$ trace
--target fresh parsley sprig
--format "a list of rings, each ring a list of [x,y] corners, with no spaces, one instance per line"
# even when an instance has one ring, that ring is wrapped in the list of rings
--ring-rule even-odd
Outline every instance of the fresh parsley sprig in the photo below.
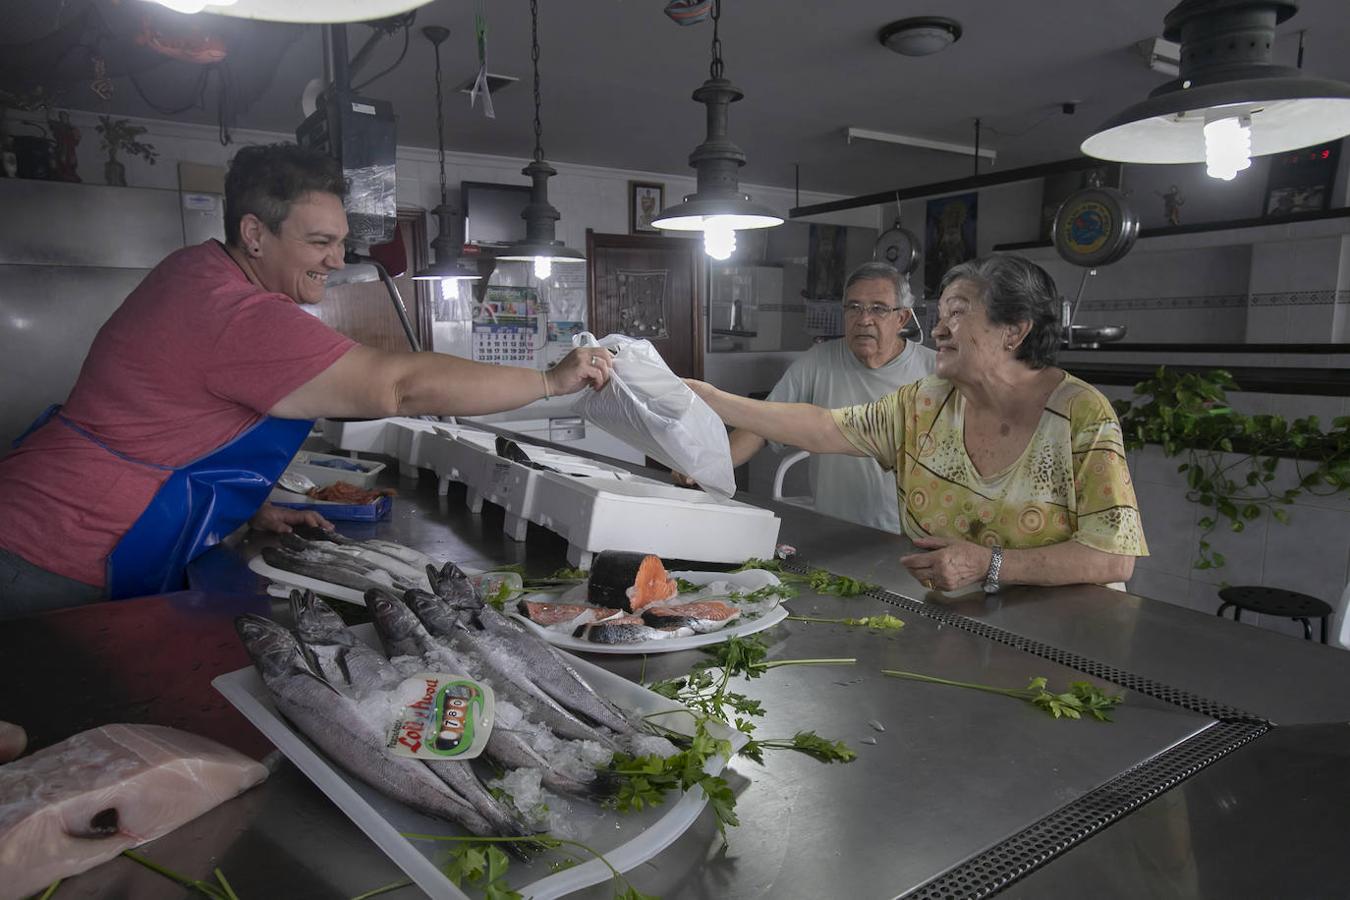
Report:
[[[752,558],[732,572],[752,570],[762,570],[774,573],[784,582],[793,583],[805,583],[818,593],[847,597],[858,596],[880,586],[846,576],[835,575],[824,569],[813,569],[804,575],[785,570],[781,561]]]
[[[787,620],[812,623],[829,624],[836,624],[854,627],[864,627],[874,631],[897,631],[904,627],[904,621],[885,613],[877,615],[857,618],[832,618],[796,615],[787,616]]]
[[[452,882],[461,887],[468,886],[482,890],[485,900],[522,900],[522,895],[510,888],[504,880],[511,861],[497,845],[508,843],[521,843],[547,849],[577,848],[600,860],[611,871],[614,885],[614,900],[659,900],[640,892],[600,852],[581,842],[540,834],[518,837],[498,837],[454,836],[402,833],[406,839],[455,843],[442,870]]]
[[[882,674],[893,677],[978,690],[1003,695],[1028,702],[1055,718],[1081,719],[1085,714],[1100,721],[1112,721],[1109,712],[1123,701],[1123,695],[1109,695],[1091,683],[1082,681],[1071,683],[1065,692],[1051,692],[1046,677],[1039,676],[1029,679],[1027,688],[1003,688],[973,683],[962,682],[914,673],[882,669]]]

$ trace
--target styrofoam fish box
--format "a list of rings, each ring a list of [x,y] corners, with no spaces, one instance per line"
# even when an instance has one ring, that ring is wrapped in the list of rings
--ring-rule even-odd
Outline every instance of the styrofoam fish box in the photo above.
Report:
[[[304,475],[320,487],[326,486],[343,481],[368,490],[374,487],[380,474],[386,468],[383,463],[371,460],[359,460],[334,455],[302,450],[296,454],[287,470]],[[354,465],[360,467],[360,471],[313,464],[318,460],[334,460],[346,465]]]
[[[373,453],[387,455],[395,455],[391,450],[397,450],[396,437],[391,426],[394,419],[384,419],[339,421],[326,418],[323,423],[323,436],[332,446],[344,451]],[[390,446],[391,439],[395,441],[394,446]]]
[[[781,522],[772,512],[732,500],[639,477],[623,479],[576,478],[536,470],[531,500],[530,519],[568,540],[568,560],[573,565],[588,569],[593,553],[607,549],[642,552],[670,558],[729,563],[742,562],[751,557],[772,558]]]
[[[466,429],[456,432],[450,432],[441,427],[426,443],[425,454],[429,465],[438,475],[438,493],[443,496],[448,492],[448,484],[452,481],[466,484],[471,488],[482,479],[482,470],[488,463],[488,457],[495,459],[494,437],[484,432]],[[469,504],[473,512],[478,513],[481,508],[481,499],[477,508]]]

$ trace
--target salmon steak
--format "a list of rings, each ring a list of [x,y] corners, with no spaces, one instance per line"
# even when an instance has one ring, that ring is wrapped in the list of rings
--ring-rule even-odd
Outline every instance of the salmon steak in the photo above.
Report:
[[[658,556],[627,551],[603,550],[594,557],[588,584],[588,596],[591,601],[605,607],[636,613],[649,606],[672,599],[679,593],[676,581],[670,578]]]
[[[530,601],[522,599],[517,605],[518,612],[539,626],[571,634],[576,627],[617,615],[616,611],[610,608],[576,604],[552,603]]]
[[[681,604],[646,608],[642,613],[642,619],[647,625],[657,628],[673,628],[684,627],[692,630],[696,633],[707,633],[718,630],[740,616],[740,610],[730,603],[722,600],[705,600]]]
[[[264,780],[268,771],[256,761],[207,738],[164,726],[113,724],[89,730],[0,767],[0,900],[24,898],[59,879],[81,873],[129,849],[158,838]]]

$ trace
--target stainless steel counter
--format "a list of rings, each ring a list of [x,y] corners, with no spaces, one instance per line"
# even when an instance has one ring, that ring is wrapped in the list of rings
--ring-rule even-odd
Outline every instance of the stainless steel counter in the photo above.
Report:
[[[1243,896],[1241,877],[1182,880],[1174,857],[1204,854],[1191,868],[1239,872],[1266,864],[1242,844],[1225,839],[1243,821],[1223,804],[1227,796],[1246,798],[1239,815],[1256,818],[1272,842],[1312,840],[1294,802],[1269,802],[1292,790],[1314,807],[1318,832],[1346,833],[1350,804],[1311,799],[1321,781],[1342,779],[1327,797],[1343,797],[1350,742],[1332,727],[1268,730],[1260,720],[1319,722],[1345,720],[1350,700],[1317,687],[1348,682],[1350,655],[1101,588],[1014,589],[988,603],[982,596],[929,599],[896,562],[905,541],[783,505],[782,541],[795,545],[806,562],[882,584],[888,591],[849,600],[804,593],[790,604],[794,612],[830,616],[892,612],[909,623],[902,632],[883,636],[837,626],[786,622],[766,633],[774,658],[854,656],[851,667],[784,667],[737,686],[767,707],[758,733],[783,738],[805,728],[845,741],[860,754],[852,764],[827,766],[797,754],[773,751],[763,766],[737,759],[729,770],[741,820],[723,854],[710,813],[630,879],[644,893],[678,898],[960,896],[1031,870],[1011,891],[1019,896],[1071,896],[1097,890],[1103,877],[1136,887],[1133,895]],[[0,632],[0,684],[28,684],[32,703],[5,691],[0,716],[31,725],[42,744],[60,738],[41,702],[60,686],[36,677],[60,659],[100,660],[100,675],[80,674],[81,689],[97,700],[79,727],[102,721],[177,721],[258,754],[260,737],[201,684],[245,663],[228,622],[239,610],[258,607],[256,578],[241,565],[254,544],[216,548],[191,568],[194,585],[209,592],[102,605],[15,622]],[[220,864],[242,896],[345,897],[400,878],[396,869],[290,765],[282,762],[266,784],[146,848],[151,857],[199,876]],[[501,510],[488,505],[480,518],[464,510],[462,485],[438,499],[433,478],[403,483],[392,521],[341,528],[355,538],[378,535],[475,567],[521,562],[532,572],[546,573],[566,563],[564,541],[532,524],[525,545],[504,537]],[[1133,686],[1113,723],[1056,721],[1025,704],[993,695],[885,678],[882,667],[1011,686],[1043,674],[1056,686],[1098,671]],[[172,886],[121,859],[63,884],[60,896],[182,896]],[[684,673],[700,654],[689,652],[648,656],[646,679]],[[645,664],[638,658],[592,656],[593,661],[635,679]],[[171,684],[183,679],[183,688],[152,702],[121,684]],[[1304,886],[1341,874],[1325,856],[1307,861]],[[1146,852],[1164,846],[1187,848],[1170,858]],[[931,880],[954,868],[967,882]],[[1177,815],[1204,802],[1211,814]],[[1287,773],[1278,764],[1290,751],[1297,757]],[[608,898],[607,886],[580,895]],[[411,887],[388,897],[418,896]]]

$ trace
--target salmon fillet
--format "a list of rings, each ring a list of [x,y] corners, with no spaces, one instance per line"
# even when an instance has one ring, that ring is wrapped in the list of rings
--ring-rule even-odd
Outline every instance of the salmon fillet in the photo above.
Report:
[[[265,779],[267,771],[260,763],[207,738],[163,726],[114,724],[84,732],[0,767],[0,900],[20,900],[58,879],[81,873],[128,849],[162,836]]]

